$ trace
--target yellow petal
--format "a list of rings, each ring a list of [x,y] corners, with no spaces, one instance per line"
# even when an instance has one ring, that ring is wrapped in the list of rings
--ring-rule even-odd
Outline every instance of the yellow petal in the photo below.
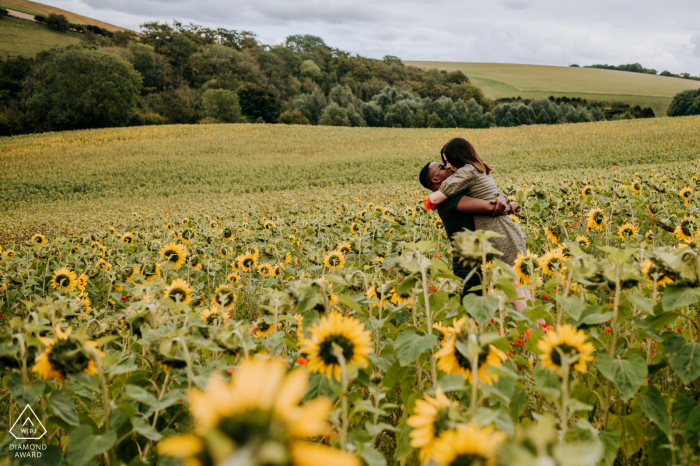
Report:
[[[296,443],[291,446],[292,460],[294,466],[360,466],[361,462],[358,458],[350,453],[342,451],[321,445],[316,445],[305,443]]]

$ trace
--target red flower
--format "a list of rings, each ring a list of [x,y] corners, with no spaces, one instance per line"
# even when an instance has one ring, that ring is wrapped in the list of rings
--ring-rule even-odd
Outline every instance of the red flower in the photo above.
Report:
[[[296,361],[298,364],[303,366],[307,364],[308,362],[308,360],[306,358],[302,357],[298,357],[296,360]]]
[[[606,326],[605,329],[606,333],[611,333],[611,328]]]
[[[520,338],[517,339],[518,345],[523,346],[523,340]]]
[[[429,198],[424,201],[424,208],[427,210],[434,210],[437,206],[431,202]]]
[[[126,302],[126,296],[122,296],[121,299],[123,302]]]

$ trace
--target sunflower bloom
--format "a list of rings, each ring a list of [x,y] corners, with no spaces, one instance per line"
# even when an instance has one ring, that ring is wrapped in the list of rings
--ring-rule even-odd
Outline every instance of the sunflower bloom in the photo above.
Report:
[[[523,255],[519,252],[513,266],[518,276],[518,283],[521,285],[526,285],[532,282],[534,272],[537,266],[538,256],[527,250],[525,255]]]
[[[97,349],[97,343],[92,341],[81,342],[71,336],[72,326],[63,332],[58,324],[55,328],[55,338],[40,337],[40,341],[46,346],[45,350],[37,356],[31,371],[46,380],[51,379],[65,379],[67,375],[82,372],[92,375],[97,375],[97,368],[93,359],[92,349],[96,350],[100,358],[106,355]]]
[[[538,262],[544,273],[553,276],[560,274],[565,268],[563,262],[566,258],[562,250],[560,249],[552,249],[538,259]]]
[[[505,440],[506,435],[488,426],[479,428],[475,422],[471,422],[459,426],[455,429],[444,432],[434,444],[432,458],[438,466],[475,465],[496,466],[496,455],[499,445]]]
[[[686,206],[690,206],[691,202],[691,196],[693,192],[693,189],[689,187],[685,187],[679,192],[679,196],[683,201]]]
[[[582,331],[575,328],[568,324],[565,324],[560,326],[553,331],[548,332],[543,338],[539,340],[537,347],[541,353],[540,358],[545,368],[555,371],[562,367],[562,356],[567,356],[572,363],[574,370],[585,374],[587,370],[587,363],[594,360],[592,354],[594,350],[592,343],[586,341],[588,336]]]
[[[685,217],[683,221],[675,228],[674,233],[677,238],[684,241],[689,242],[693,241],[698,232],[698,226],[696,222],[694,217]]]
[[[605,217],[603,211],[599,208],[595,208],[590,211],[587,216],[586,231],[590,231],[593,229],[597,230],[602,231],[604,226],[605,221]]]
[[[324,266],[332,270],[343,267],[345,263],[345,257],[343,253],[339,251],[333,251],[325,257],[324,262]]]
[[[192,290],[189,285],[188,282],[182,279],[177,279],[172,282],[170,286],[166,287],[164,291],[164,296],[169,298],[177,302],[184,304],[190,303]]]
[[[334,352],[334,344],[341,348],[346,365],[352,365],[356,364],[362,367],[366,367],[368,360],[368,354],[372,351],[371,334],[358,319],[344,316],[333,311],[329,316],[312,325],[310,329],[311,336],[305,339],[302,351],[308,355],[308,368],[315,372],[320,372],[330,379],[333,375],[337,380],[341,380],[341,369],[340,362]]]
[[[248,253],[236,256],[236,262],[238,270],[245,272],[247,272],[257,267],[257,255],[253,253],[249,252]]]
[[[129,245],[133,244],[134,240],[134,237],[132,233],[128,232],[127,231],[120,239],[120,243],[125,245]]]
[[[448,399],[439,385],[434,398],[427,395],[421,400],[416,400],[414,407],[413,414],[406,420],[406,424],[414,429],[409,434],[411,439],[410,446],[420,450],[420,458],[422,463],[426,463],[431,457],[433,444],[440,434],[445,431],[456,426],[455,408],[459,407],[459,402]]]
[[[176,269],[184,264],[188,254],[187,248],[183,245],[180,244],[170,243],[163,248],[160,252],[162,261],[169,264],[170,267]]]
[[[636,226],[628,222],[622,225],[618,230],[618,236],[624,241],[628,241],[632,238],[637,235],[638,230]]]
[[[76,273],[65,267],[62,267],[54,272],[50,283],[50,287],[60,292],[70,292],[74,290],[78,284],[77,277]]]

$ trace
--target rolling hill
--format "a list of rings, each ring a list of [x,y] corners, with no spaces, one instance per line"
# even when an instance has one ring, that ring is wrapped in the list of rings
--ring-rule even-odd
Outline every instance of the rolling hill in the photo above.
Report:
[[[127,29],[87,17],[54,7],[40,3],[35,2],[28,0],[0,0],[0,6],[9,9],[33,15],[48,15],[52,13],[63,15],[72,23],[92,25],[101,27],[113,32],[126,31]]]
[[[449,70],[461,70],[476,84],[481,87],[488,98],[504,98],[508,97],[537,98],[553,96],[581,97],[589,100],[610,101],[620,101],[633,105],[650,106],[658,116],[664,116],[673,96],[682,90],[700,88],[700,81],[602,69],[533,65],[486,63],[433,62],[421,61],[405,61],[406,65]]]

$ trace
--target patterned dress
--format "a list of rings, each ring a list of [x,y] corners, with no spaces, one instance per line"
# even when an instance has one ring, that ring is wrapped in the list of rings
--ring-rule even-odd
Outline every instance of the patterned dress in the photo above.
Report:
[[[521,229],[506,215],[496,217],[481,215],[474,215],[475,228],[486,231],[492,231],[503,235],[503,237],[490,239],[492,245],[503,254],[499,259],[512,266],[516,259],[519,252],[525,255],[526,245]],[[474,166],[467,164],[441,183],[440,191],[446,196],[451,197],[461,193],[470,197],[486,200],[494,199],[499,193],[494,179],[489,175],[479,172]]]

